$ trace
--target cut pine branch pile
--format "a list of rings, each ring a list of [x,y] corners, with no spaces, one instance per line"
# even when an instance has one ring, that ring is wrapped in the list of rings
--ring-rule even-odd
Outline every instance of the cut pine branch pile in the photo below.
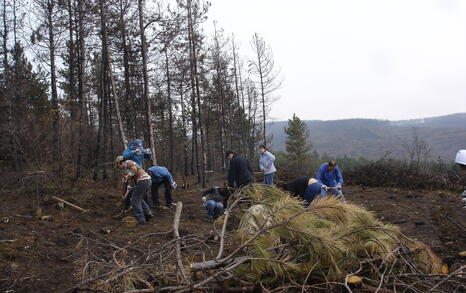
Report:
[[[122,248],[104,239],[97,241],[93,238],[80,235],[80,257],[77,261],[77,274],[82,282],[69,290],[98,290],[106,292],[147,292],[236,291],[246,288],[251,292],[259,290],[274,292],[326,292],[398,292],[460,292],[466,288],[466,270],[463,266],[449,274],[447,266],[425,245],[403,235],[396,226],[385,224],[378,220],[373,213],[351,203],[344,203],[333,197],[316,200],[309,206],[284,192],[269,186],[255,185],[236,192],[230,199],[228,213],[214,223],[215,235],[187,235],[181,236],[177,233],[179,215],[175,217],[173,234],[168,232],[150,234]],[[155,249],[146,249],[143,244],[154,235],[159,243]],[[108,256],[108,250],[114,251]]]

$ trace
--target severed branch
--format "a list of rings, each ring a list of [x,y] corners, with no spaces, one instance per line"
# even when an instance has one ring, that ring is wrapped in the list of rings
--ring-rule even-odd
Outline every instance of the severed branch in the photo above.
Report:
[[[76,205],[64,200],[54,196],[51,196],[52,199],[56,201],[61,202],[69,206],[74,209],[84,213],[85,212],[89,211],[87,210],[86,210]]]
[[[220,245],[217,257],[216,258],[218,261],[223,255],[224,249],[224,245],[226,228],[229,217],[232,210],[237,204],[241,199],[241,197],[238,197],[231,206],[232,207],[229,207],[227,212],[226,212],[225,216],[221,233],[220,238]]]
[[[183,264],[181,259],[180,242],[180,238],[178,229],[183,205],[182,202],[178,201],[176,205],[176,211],[173,224],[173,228],[174,236],[176,240],[176,250],[177,266],[179,271],[180,271],[184,281],[188,284],[189,284],[189,282],[183,267]]]

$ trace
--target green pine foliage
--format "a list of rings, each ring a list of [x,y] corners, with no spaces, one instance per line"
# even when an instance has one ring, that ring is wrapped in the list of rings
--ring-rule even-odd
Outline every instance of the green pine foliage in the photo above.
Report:
[[[310,133],[308,128],[306,124],[298,117],[294,114],[292,119],[288,119],[288,126],[284,130],[286,134],[286,158],[288,159],[291,168],[297,171],[303,170],[306,165],[306,162],[309,162],[310,158],[310,152],[312,148],[312,145],[310,141]]]
[[[390,266],[396,258],[396,249],[401,242],[414,250],[422,251],[419,260],[424,259],[417,264],[427,272],[438,272],[443,263],[427,247],[402,239],[397,226],[381,223],[374,214],[357,205],[343,202],[332,196],[313,201],[307,208],[305,203],[283,191],[271,186],[255,185],[253,187],[242,190],[240,194],[251,199],[253,204],[247,209],[243,209],[239,226],[235,233],[236,245],[246,245],[244,250],[252,260],[237,269],[237,273],[246,277],[253,281],[258,281],[273,286],[288,278],[300,284],[308,280],[335,281],[343,278],[348,274],[359,269],[361,261],[365,259],[379,259],[381,263]],[[373,273],[369,268],[364,275],[370,279]]]

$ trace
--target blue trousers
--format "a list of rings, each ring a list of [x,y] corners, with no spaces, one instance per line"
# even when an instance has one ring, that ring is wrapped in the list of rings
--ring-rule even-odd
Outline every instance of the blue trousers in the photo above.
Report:
[[[145,215],[152,215],[151,211],[147,203],[143,198],[151,188],[151,179],[148,179],[137,182],[132,193],[131,204],[133,208],[134,216],[138,222],[145,222]]]
[[[315,199],[315,197],[321,193],[321,188],[322,184],[318,182],[315,182],[315,183],[308,185],[304,192],[303,199],[310,203]]]
[[[208,212],[208,216],[206,216],[210,219],[213,219],[219,216],[223,213],[223,204],[220,202],[216,202],[212,200],[208,200],[204,202],[203,205],[207,210]]]
[[[267,185],[273,185],[273,180],[275,173],[275,172],[268,174],[264,174],[264,184]]]

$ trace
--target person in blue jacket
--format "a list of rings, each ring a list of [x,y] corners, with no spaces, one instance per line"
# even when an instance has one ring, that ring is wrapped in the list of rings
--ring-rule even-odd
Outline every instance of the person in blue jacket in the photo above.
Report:
[[[316,198],[321,194],[322,186],[323,184],[319,182],[314,178],[308,177],[300,177],[300,178],[280,186],[282,188],[287,192],[291,193],[291,195],[299,197],[305,200],[309,204]]]
[[[332,188],[333,194],[338,195],[342,195],[342,191],[343,177],[341,172],[339,168],[334,160],[330,160],[329,162],[322,164],[316,174],[316,178],[319,182],[323,184],[321,187],[321,196],[325,196],[329,188]]]
[[[165,195],[166,205],[168,208],[172,208],[173,200],[172,201],[171,189],[173,189],[177,186],[174,180],[172,175],[166,167],[160,166],[153,166],[148,169],[148,172],[151,177],[152,181],[151,192],[151,196],[152,202],[155,207],[160,207],[160,203],[158,193],[159,188],[163,183],[165,190]]]
[[[274,165],[275,157],[272,153],[269,152],[265,145],[261,145],[259,148],[260,156],[259,166],[261,171],[264,173],[264,184],[267,185],[273,185],[273,180],[276,169]]]
[[[143,163],[143,158],[151,159],[152,157],[152,153],[150,148],[144,149],[141,139],[137,139],[132,142],[129,143],[127,148],[124,150],[122,155],[125,159],[134,161],[137,164],[142,168],[144,168]]]

